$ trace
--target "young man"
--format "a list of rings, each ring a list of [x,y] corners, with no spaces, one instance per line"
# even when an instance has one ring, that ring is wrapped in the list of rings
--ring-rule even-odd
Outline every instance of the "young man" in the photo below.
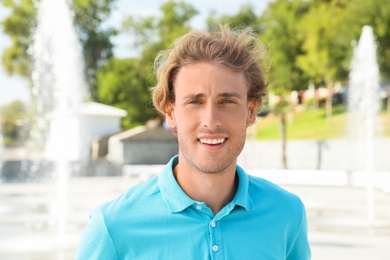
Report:
[[[77,259],[288,259],[299,260],[310,259],[310,250],[307,235],[307,225],[304,205],[298,197],[265,180],[248,175],[235,163],[244,146],[247,128],[256,121],[256,110],[267,90],[263,72],[259,64],[262,57],[260,44],[250,30],[234,31],[222,26],[217,32],[191,32],[178,39],[171,50],[164,53],[156,59],[158,82],[153,93],[154,106],[166,117],[167,123],[177,135],[180,153],[169,162],[159,175],[146,182],[133,187],[116,199],[103,205],[92,212],[90,221],[87,226],[78,249]]]

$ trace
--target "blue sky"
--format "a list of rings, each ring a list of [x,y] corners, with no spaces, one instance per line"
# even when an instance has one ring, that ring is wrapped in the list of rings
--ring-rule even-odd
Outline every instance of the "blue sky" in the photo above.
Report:
[[[192,21],[193,27],[200,29],[205,27],[204,21],[211,10],[215,10],[219,14],[235,14],[244,3],[251,3],[255,8],[255,13],[260,14],[265,8],[269,0],[227,0],[221,1],[199,0],[187,0],[186,2],[191,3],[199,13]],[[166,0],[144,0],[140,1],[132,0],[118,0],[115,8],[109,21],[109,24],[115,26],[119,26],[124,17],[132,15],[143,16],[156,16],[160,15],[159,8]],[[18,77],[9,77],[5,74],[1,65],[0,66],[0,106],[7,104],[15,100],[20,100],[27,101],[29,98],[29,89],[27,81],[25,79]],[[120,35],[113,39],[115,46],[114,52],[116,56],[123,57],[130,56],[131,52],[129,46],[131,42],[130,38],[124,35]],[[10,40],[0,31],[0,55],[1,57],[5,48],[11,44]],[[0,5],[0,21],[9,14],[9,10]]]

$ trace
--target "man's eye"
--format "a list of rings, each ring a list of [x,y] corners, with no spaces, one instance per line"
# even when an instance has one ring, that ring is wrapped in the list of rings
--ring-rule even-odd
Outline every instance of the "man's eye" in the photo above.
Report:
[[[236,102],[233,100],[224,100],[223,103],[228,104],[233,104]]]
[[[190,104],[200,104],[200,101],[196,100],[192,100],[192,101],[187,102]]]

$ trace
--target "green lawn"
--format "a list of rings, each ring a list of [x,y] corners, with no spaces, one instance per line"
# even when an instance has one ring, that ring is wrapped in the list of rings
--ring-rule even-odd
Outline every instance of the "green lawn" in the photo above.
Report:
[[[309,109],[292,113],[287,117],[287,138],[290,139],[317,139],[315,140],[328,139],[343,138],[347,136],[347,117],[346,108],[343,106],[333,106],[332,122],[328,124],[326,117],[326,112],[324,108],[321,108],[317,110],[311,110]],[[255,125],[256,137],[261,140],[275,140],[280,139],[280,130],[279,117],[271,113],[264,118],[259,118],[257,124]],[[390,117],[388,114],[382,113],[381,117],[383,124],[384,131],[384,136],[390,137]]]

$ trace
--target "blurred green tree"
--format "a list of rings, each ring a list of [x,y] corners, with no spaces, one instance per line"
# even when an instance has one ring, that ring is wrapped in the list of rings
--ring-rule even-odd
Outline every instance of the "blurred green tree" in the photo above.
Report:
[[[11,103],[0,108],[0,129],[2,130],[3,140],[4,145],[8,146],[15,145],[22,141],[22,135],[21,130],[23,126],[24,121],[23,121],[26,117],[26,109],[24,104],[20,101],[15,101]]]
[[[128,114],[127,117],[122,120],[122,127],[126,129],[145,123],[149,119],[157,116],[157,113],[153,107],[146,82],[144,77],[147,73],[147,68],[140,65],[140,61],[134,58],[124,59],[113,58],[110,62],[106,64],[98,71],[97,78],[99,86],[98,91],[98,97],[101,102],[107,104],[126,110]]]
[[[153,62],[159,51],[168,49],[178,37],[191,30],[190,21],[198,12],[194,9],[192,5],[182,1],[177,1],[169,0],[160,7],[162,17],[155,17],[151,16],[147,17],[128,17],[123,22],[123,31],[128,33],[133,36],[134,41],[133,48],[140,54],[139,58],[144,61],[150,63],[152,69]]]
[[[303,53],[302,46],[302,41],[298,36],[298,25],[302,16],[310,10],[307,1],[301,0],[276,0],[269,5],[261,16],[261,20],[263,32],[260,36],[263,42],[269,46],[272,61],[272,65],[268,73],[268,78],[271,90],[278,95],[285,95],[292,90],[297,90],[307,88],[307,83],[306,76],[300,68],[296,64],[296,58]]]
[[[221,15],[220,17],[216,16],[216,11],[214,10],[211,11],[206,20],[207,25],[209,30],[212,30],[216,24],[228,24],[233,27],[251,27],[255,33],[261,33],[261,24],[259,20],[259,16],[254,12],[255,9],[253,5],[248,3],[241,6],[237,14],[229,15]]]
[[[1,22],[3,28],[3,32],[8,35],[11,41],[11,46],[5,49],[2,58],[2,64],[5,72],[10,75],[19,75],[30,78],[31,74],[31,65],[32,61],[31,56],[27,54],[27,50],[31,42],[31,29],[36,27],[36,15],[37,11],[35,6],[33,4],[33,0],[24,0],[18,1],[8,0],[4,0],[0,3],[11,10],[11,14]]]
[[[269,85],[269,90],[280,96],[280,101],[271,107],[275,113],[279,114],[280,119],[282,146],[282,167],[287,169],[286,144],[287,137],[286,122],[286,115],[289,109],[289,93],[293,90],[298,90],[306,87],[307,78],[303,72],[296,64],[297,57],[303,53],[302,46],[302,41],[298,36],[297,28],[301,18],[309,9],[309,5],[307,1],[301,0],[277,0],[269,4],[269,5],[261,16],[261,27],[263,32],[260,36],[264,43],[269,46],[271,58],[271,67],[267,74]]]
[[[348,71],[350,55],[352,51],[351,44],[351,34],[349,28],[351,26],[345,23],[349,11],[347,7],[348,1],[344,0],[331,0],[329,1],[311,1],[310,9],[301,19],[297,27],[299,39],[303,42],[302,48],[304,53],[298,55],[296,63],[298,67],[302,69],[317,85],[324,83],[328,91],[326,100],[327,122],[330,126],[332,119],[332,92],[335,81],[345,80]]]
[[[110,38],[118,33],[114,29],[106,26],[102,26],[109,17],[115,4],[116,0],[74,0],[69,3],[71,3],[71,8],[74,13],[74,21],[83,50],[83,54],[85,66],[85,77],[89,86],[90,94],[92,100],[100,101],[97,94],[97,87],[96,74],[99,68],[105,64],[113,55],[112,49],[114,48]]]
[[[100,67],[112,56],[112,44],[109,38],[117,32],[111,28],[103,28],[102,25],[109,16],[116,0],[75,0],[70,2],[70,7],[74,14],[74,23],[76,27],[83,50],[83,54],[85,62],[85,73],[92,99],[96,101],[96,71]],[[27,51],[32,41],[32,33],[36,25],[37,7],[34,0],[22,0],[18,1],[8,0],[3,0],[1,3],[4,7],[9,8],[12,13],[1,22],[3,28],[3,32],[11,38],[11,46],[5,49],[2,58],[2,62],[5,72],[10,75],[19,75],[30,79],[31,75],[32,62],[32,58]]]
[[[160,116],[152,107],[150,88],[154,85],[156,80],[153,76],[153,70],[154,60],[160,51],[170,48],[175,39],[187,32],[191,29],[189,23],[191,19],[197,12],[192,6],[184,2],[168,1],[160,7],[161,17],[128,17],[123,22],[123,32],[131,35],[134,40],[134,45],[130,47],[135,51],[132,58],[128,59],[114,59],[100,70],[98,74],[98,96],[101,101],[107,104],[125,109],[129,115],[122,121],[123,127],[127,128],[137,125],[143,124],[154,117]]]
[[[377,49],[378,57],[378,61],[380,68],[382,79],[390,79],[390,5],[387,0],[351,0],[349,3],[349,9],[350,11],[346,21],[350,25],[350,29],[355,37],[351,39],[358,40],[362,31],[362,26],[366,25],[370,25],[373,29],[376,38],[378,50]]]

